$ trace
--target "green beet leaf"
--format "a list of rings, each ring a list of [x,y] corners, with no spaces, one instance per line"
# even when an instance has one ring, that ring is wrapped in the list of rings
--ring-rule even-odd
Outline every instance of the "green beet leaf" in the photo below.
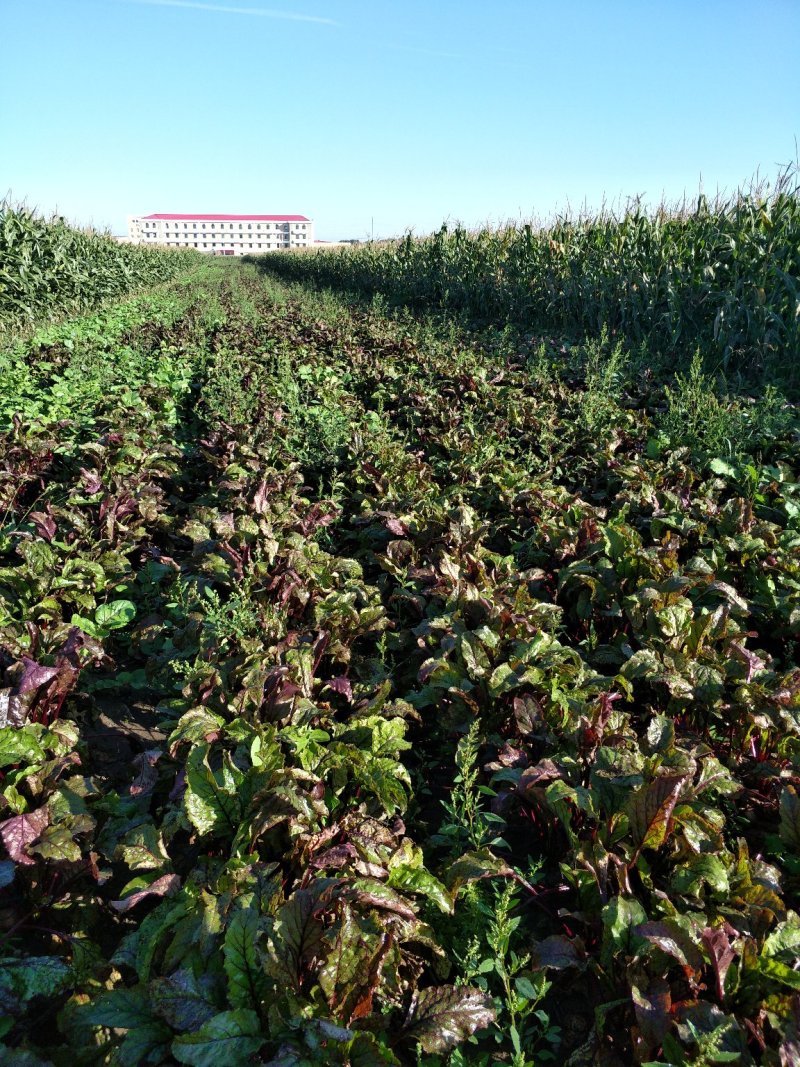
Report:
[[[233,1007],[259,1010],[267,990],[267,978],[258,943],[260,931],[259,915],[253,907],[236,910],[228,924],[223,945],[224,967],[228,982],[228,999]]]
[[[238,794],[238,789],[243,779],[242,772],[232,764],[227,752],[223,758],[223,766],[218,770],[213,772],[208,763],[209,745],[197,745],[190,752],[187,759],[187,788],[184,799],[186,813],[193,826],[203,835],[211,833],[226,833],[234,836],[242,819],[241,803]]]
[[[444,875],[445,882],[451,893],[456,895],[461,886],[479,880],[501,876],[507,876],[513,873],[507,863],[495,856],[487,848],[482,850],[465,853],[448,867]]]
[[[19,763],[32,764],[46,760],[46,754],[39,741],[30,727],[5,727],[0,730],[0,768]]]
[[[164,1019],[173,1030],[194,1032],[211,1019],[219,1010],[214,998],[214,983],[211,976],[196,977],[191,970],[181,968],[167,977],[157,978],[152,981],[149,988],[151,1001],[155,1012]]]
[[[258,1016],[255,1011],[244,1009],[220,1012],[203,1024],[196,1032],[178,1037],[172,1042],[172,1053],[177,1062],[195,1067],[219,1067],[223,1064],[232,1064],[246,1063],[250,1057],[258,1051],[264,1042]]]
[[[717,855],[702,854],[692,858],[675,869],[672,878],[672,887],[677,892],[692,897],[697,897],[703,894],[705,886],[724,897],[729,891],[729,880],[727,867]]]
[[[31,956],[26,958],[10,958],[0,959],[0,969],[10,981],[14,991],[21,1001],[25,1002],[36,996],[52,996],[66,986],[71,974],[69,966],[61,959],[53,956]]]
[[[169,1054],[169,1044],[174,1034],[164,1022],[155,1021],[129,1030],[115,1052],[115,1063],[122,1067],[143,1067],[148,1064],[157,1067],[165,1062]]]
[[[101,631],[111,631],[124,628],[136,617],[136,609],[134,604],[127,600],[117,600],[99,606],[95,612],[95,624]]]
[[[102,992],[95,1000],[79,1008],[81,1020],[87,1023],[112,1029],[137,1029],[154,1022],[153,1007],[143,987],[139,986],[129,989],[123,987]]]
[[[390,859],[388,884],[402,892],[412,892],[425,896],[442,911],[449,914],[453,912],[453,902],[444,885],[425,868],[422,850],[406,837],[399,848]]]
[[[613,951],[622,951],[632,956],[644,943],[644,939],[636,931],[636,927],[647,921],[646,911],[636,898],[616,896],[602,909],[601,915],[605,930],[604,942]]]

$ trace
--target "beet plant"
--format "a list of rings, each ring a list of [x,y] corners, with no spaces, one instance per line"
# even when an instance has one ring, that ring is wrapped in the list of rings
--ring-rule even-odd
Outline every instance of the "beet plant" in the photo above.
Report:
[[[0,396],[0,1039],[4,1059],[38,1067],[159,1064],[385,1065],[788,1064],[797,1059],[800,981],[800,517],[798,412],[777,390],[737,395],[691,355],[677,374],[643,373],[636,352],[598,327],[588,342],[548,331],[490,328],[390,308],[398,290],[370,303],[275,281],[261,266],[205,261],[169,282],[62,322],[19,331],[0,354],[4,386]],[[474,254],[463,237],[438,243],[442,271]]]

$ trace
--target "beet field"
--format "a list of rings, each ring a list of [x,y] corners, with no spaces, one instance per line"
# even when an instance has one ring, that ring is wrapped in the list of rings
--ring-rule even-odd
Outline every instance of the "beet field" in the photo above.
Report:
[[[0,1063],[24,1067],[245,1067],[546,1067],[696,1067],[800,1064],[800,316],[800,200],[785,186],[770,198],[694,208],[669,218],[604,219],[547,232],[441,233],[426,241],[229,261],[121,246],[4,208],[0,233]]]

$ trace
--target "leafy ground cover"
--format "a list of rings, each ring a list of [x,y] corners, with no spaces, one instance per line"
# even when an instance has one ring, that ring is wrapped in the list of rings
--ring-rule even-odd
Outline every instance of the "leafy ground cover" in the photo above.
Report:
[[[800,668],[800,506],[797,410],[769,389],[757,398],[717,396],[698,359],[666,383],[644,373],[607,334],[582,345],[516,331],[465,333],[458,327],[279,284],[240,264],[209,262],[176,283],[38,334],[3,353],[0,454],[0,1028],[8,1062],[24,1064],[470,1064],[794,1064],[800,1054]]]

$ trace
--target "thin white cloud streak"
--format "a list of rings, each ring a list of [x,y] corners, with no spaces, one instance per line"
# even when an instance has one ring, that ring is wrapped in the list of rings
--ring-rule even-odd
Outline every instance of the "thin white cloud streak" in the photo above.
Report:
[[[127,0],[127,2],[142,5],[187,9],[238,15],[330,25],[338,25],[334,20],[324,17],[261,8],[231,7],[216,4],[200,2],[196,0]]]

